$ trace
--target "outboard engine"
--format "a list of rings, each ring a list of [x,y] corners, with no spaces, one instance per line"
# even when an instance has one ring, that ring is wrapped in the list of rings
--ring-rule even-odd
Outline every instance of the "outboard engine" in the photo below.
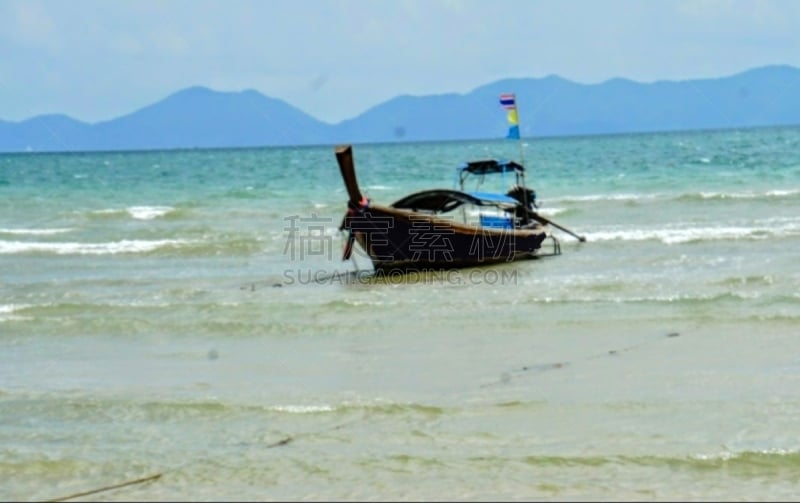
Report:
[[[536,195],[535,190],[517,185],[515,185],[506,195],[515,199],[524,205],[527,205],[527,209],[532,210],[538,207],[536,203]]]

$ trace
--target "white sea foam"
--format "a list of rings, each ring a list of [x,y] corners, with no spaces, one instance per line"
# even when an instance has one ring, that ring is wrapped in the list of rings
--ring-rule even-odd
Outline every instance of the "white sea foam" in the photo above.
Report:
[[[335,407],[328,405],[286,405],[271,407],[274,411],[291,413],[302,414],[312,413],[329,412],[336,411]]]
[[[539,303],[610,303],[618,304],[649,303],[671,303],[691,301],[713,301],[718,299],[723,296],[731,299],[748,300],[761,298],[763,295],[757,292],[747,293],[732,292],[721,295],[714,294],[704,295],[700,294],[696,295],[688,294],[661,295],[649,296],[633,296],[629,297],[619,296],[577,296],[570,294],[560,297],[547,296],[543,297],[534,297],[529,300]]]
[[[0,228],[0,234],[25,235],[52,235],[66,233],[70,232],[74,229],[70,228],[61,228],[39,229],[31,229],[19,228],[15,229],[9,228]]]
[[[0,241],[0,254],[12,254],[38,252],[43,253],[52,253],[62,255],[72,254],[83,255],[103,255],[125,253],[140,253],[149,252],[160,248],[181,246],[192,242],[185,240],[164,239],[166,240],[125,240],[103,243],[55,242],[34,242]]]
[[[800,451],[789,448],[770,448],[766,449],[746,450],[738,452],[735,452],[727,450],[716,453],[706,454],[697,454],[688,456],[692,459],[703,461],[715,461],[719,460],[726,461],[738,458],[743,456],[750,455],[783,456],[790,456],[798,454]]]
[[[164,216],[170,212],[175,210],[175,208],[167,206],[132,206],[125,208],[109,208],[91,211],[90,213],[96,215],[120,215],[127,214],[135,219],[144,220],[149,220]]]
[[[23,304],[6,304],[4,305],[0,305],[0,322],[9,321],[19,321],[30,320],[30,317],[20,316],[13,313],[31,307],[31,305]]]
[[[778,227],[741,227],[737,226],[719,227],[697,227],[650,229],[619,229],[591,232],[585,234],[588,241],[635,241],[658,240],[668,244],[677,244],[697,241],[730,240],[746,239],[751,240],[761,240],[776,237],[800,234],[800,224],[794,222]]]
[[[161,217],[174,210],[174,208],[167,206],[134,206],[127,208],[127,211],[133,218],[143,220],[148,220]]]
[[[792,196],[800,194],[800,190],[773,190],[766,192],[767,196],[777,197],[781,197]]]
[[[549,201],[568,202],[584,202],[607,201],[634,201],[648,199],[654,199],[661,196],[657,194],[592,194],[594,195],[576,196],[566,196],[558,198],[549,199]]]
[[[9,314],[19,310],[25,309],[32,306],[25,304],[6,304],[4,305],[0,305],[0,315],[5,314]]]
[[[767,197],[771,197],[780,198],[794,196],[800,194],[800,190],[785,190],[777,189],[764,192],[754,192],[750,191],[746,192],[733,192],[729,193],[717,192],[700,192],[700,197],[704,199],[753,199]]]
[[[549,208],[538,208],[537,213],[544,215],[553,216],[569,211],[565,208],[551,207]]]
[[[758,197],[755,193],[730,193],[708,192],[700,192],[700,197],[704,199],[724,199],[728,198],[737,199],[746,199]]]
[[[770,198],[782,198],[800,195],[800,189],[778,189],[762,192],[747,191],[741,192],[727,192],[705,191],[697,193],[673,194],[665,193],[643,194],[593,194],[581,196],[565,196],[556,198],[548,199],[549,202],[569,203],[598,202],[608,201],[613,202],[646,201],[669,199],[676,197],[681,198],[687,197],[705,199],[745,199]]]

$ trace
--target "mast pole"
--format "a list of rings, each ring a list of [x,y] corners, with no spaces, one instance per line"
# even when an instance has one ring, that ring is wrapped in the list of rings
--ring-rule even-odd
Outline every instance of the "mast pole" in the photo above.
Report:
[[[532,202],[528,200],[527,186],[525,175],[526,168],[524,158],[524,148],[521,131],[521,121],[519,117],[519,104],[516,99],[516,95],[514,93],[515,113],[517,124],[517,137],[519,148],[520,165],[524,168],[521,172],[522,199],[524,208],[527,212]]]
[[[516,94],[514,94],[515,110],[516,115],[518,132],[517,138],[519,147],[519,153],[520,163],[523,167],[524,170],[528,168],[525,167],[524,152],[524,147],[521,132],[521,126],[520,128],[521,121],[519,118],[519,105],[516,99]],[[522,171],[521,175],[522,181],[522,187],[525,188],[527,187],[525,177],[525,171]],[[528,202],[526,195],[525,200],[526,207]]]
[[[517,117],[518,126],[520,133],[518,136],[518,141],[520,153],[520,163],[523,167],[525,166],[524,161],[524,149],[521,132],[521,127],[518,125],[521,124],[521,120],[519,120],[519,106],[516,100],[516,94],[515,96],[516,111]]]

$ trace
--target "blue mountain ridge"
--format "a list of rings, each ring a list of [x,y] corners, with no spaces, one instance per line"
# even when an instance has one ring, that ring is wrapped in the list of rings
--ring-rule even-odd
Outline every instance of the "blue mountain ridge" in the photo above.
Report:
[[[783,64],[757,68],[723,78],[640,83],[618,77],[598,84],[580,84],[558,77],[504,79],[477,88],[468,93],[419,96],[399,96],[378,105],[353,118],[334,124],[322,122],[280,99],[270,98],[256,91],[220,92],[198,86],[184,89],[138,111],[107,121],[88,124],[61,114],[43,115],[19,122],[0,121],[0,152],[130,150],[318,145],[341,143],[377,143],[407,141],[439,141],[502,138],[509,127],[497,97],[502,93],[516,92],[522,136],[527,137],[561,136],[758,127],[800,124],[800,69]]]

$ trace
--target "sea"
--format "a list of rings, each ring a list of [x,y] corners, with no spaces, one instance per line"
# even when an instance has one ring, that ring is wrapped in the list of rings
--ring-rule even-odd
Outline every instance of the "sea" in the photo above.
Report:
[[[551,227],[562,254],[480,268],[404,275],[376,275],[362,250],[343,262],[341,225],[347,197],[332,146],[82,153],[0,154],[0,501],[138,501],[523,500],[796,500],[800,494],[800,128],[773,128],[557,138],[353,145],[358,181],[370,201],[386,205],[416,190],[451,187],[461,162],[491,158],[523,161],[542,215],[585,240]]]

